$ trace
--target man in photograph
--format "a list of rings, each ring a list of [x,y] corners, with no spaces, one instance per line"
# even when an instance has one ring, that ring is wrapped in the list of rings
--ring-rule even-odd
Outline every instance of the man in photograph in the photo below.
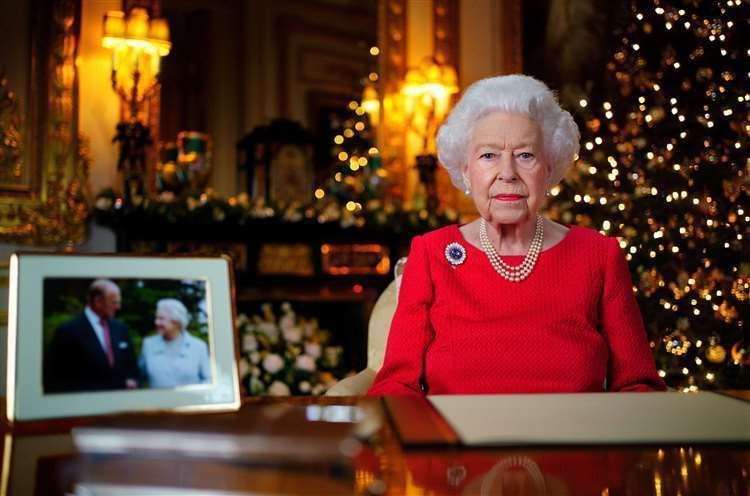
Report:
[[[139,375],[135,353],[125,325],[114,318],[120,308],[121,298],[120,289],[114,282],[104,279],[97,279],[89,286],[86,305],[82,313],[62,324],[56,329],[44,360],[44,393],[130,389],[137,388]]]

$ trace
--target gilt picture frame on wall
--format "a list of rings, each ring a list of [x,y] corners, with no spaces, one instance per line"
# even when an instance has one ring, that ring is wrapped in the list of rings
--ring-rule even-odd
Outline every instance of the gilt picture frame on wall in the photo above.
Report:
[[[9,421],[20,421],[141,411],[229,411],[239,409],[240,402],[234,317],[232,266],[229,257],[173,257],[20,253],[11,256],[9,283],[7,389],[6,415]]]

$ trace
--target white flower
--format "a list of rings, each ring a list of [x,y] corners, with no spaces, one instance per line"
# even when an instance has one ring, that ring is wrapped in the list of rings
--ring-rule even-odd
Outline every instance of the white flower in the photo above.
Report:
[[[312,342],[307,342],[309,343],[305,343],[305,353],[311,356],[316,359],[321,357],[321,348],[320,344]]]
[[[272,374],[274,374],[281,370],[284,366],[284,362],[282,358],[277,354],[272,354],[267,355],[263,360],[263,366],[265,370]]]
[[[310,382],[306,381],[301,381],[298,386],[298,387],[301,392],[306,393],[310,392],[311,388]]]
[[[249,354],[249,357],[252,364],[258,364],[260,361],[261,357],[259,352],[258,351],[254,351]]]
[[[315,371],[316,369],[315,359],[308,355],[304,354],[297,357],[295,361],[295,367],[300,370],[311,372]]]
[[[268,322],[260,322],[258,325],[258,330],[270,338],[272,342],[278,340],[278,329],[274,323]]]
[[[287,313],[279,319],[279,326],[282,330],[286,330],[291,328],[295,326],[296,322],[296,318],[294,313]]]
[[[268,389],[268,394],[272,396],[290,396],[290,390],[288,386],[282,382],[278,381],[274,381]]]
[[[242,347],[243,351],[248,352],[253,351],[257,349],[257,340],[253,334],[247,334],[243,336]]]
[[[324,384],[319,383],[315,385],[312,389],[312,394],[317,396],[318,395],[319,395],[325,391],[326,387]]]
[[[248,373],[250,369],[250,365],[245,358],[241,358],[239,362],[239,374],[240,378],[241,378],[245,377]]]
[[[285,340],[290,343],[299,343],[302,339],[302,330],[297,326],[286,329],[283,330],[283,335]]]

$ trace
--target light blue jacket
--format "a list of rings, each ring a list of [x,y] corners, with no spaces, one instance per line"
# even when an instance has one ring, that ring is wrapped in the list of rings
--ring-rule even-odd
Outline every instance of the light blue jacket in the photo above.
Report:
[[[172,355],[167,352],[167,344],[160,334],[147,337],[143,341],[139,363],[142,374],[148,381],[151,388],[171,388],[185,385],[211,383],[211,369],[209,359],[208,347],[206,343],[187,332],[183,332],[178,354]]]

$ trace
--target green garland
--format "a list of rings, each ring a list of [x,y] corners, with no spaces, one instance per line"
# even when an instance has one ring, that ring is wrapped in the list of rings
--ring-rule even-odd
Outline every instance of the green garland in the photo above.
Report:
[[[134,198],[132,204],[127,204],[111,190],[105,190],[97,196],[91,215],[98,224],[114,228],[134,222],[150,224],[206,224],[243,225],[265,220],[290,223],[325,224],[337,223],[343,228],[368,228],[385,229],[402,232],[431,230],[460,220],[457,211],[450,209],[435,211],[409,208],[399,201],[370,200],[363,204],[353,203],[342,205],[336,198],[326,198],[309,204],[293,203],[289,205],[272,205],[261,199],[251,199],[245,193],[228,199],[217,197],[209,190],[198,197],[177,198],[170,194],[163,194],[155,198]]]

